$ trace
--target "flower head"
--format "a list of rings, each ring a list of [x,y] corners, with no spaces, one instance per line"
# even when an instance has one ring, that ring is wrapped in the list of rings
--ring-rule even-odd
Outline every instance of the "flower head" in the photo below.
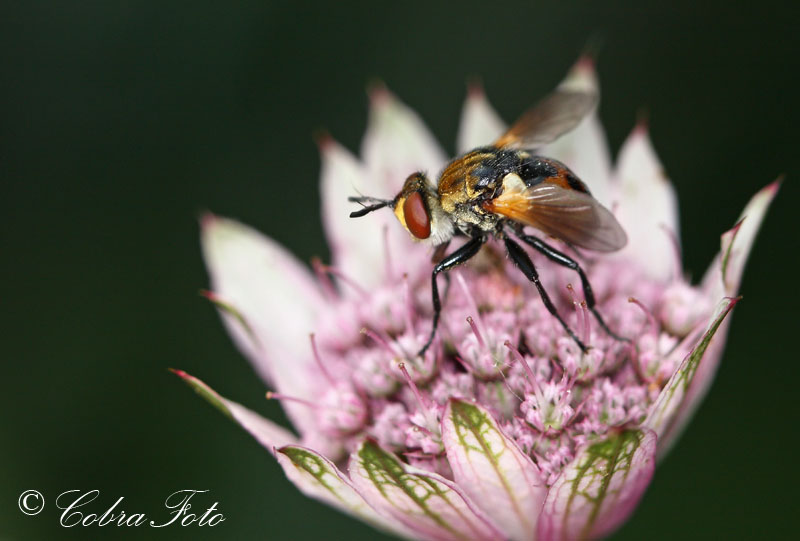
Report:
[[[612,209],[630,238],[626,249],[612,255],[580,255],[606,323],[630,342],[613,339],[592,318],[576,274],[541,257],[533,259],[559,311],[589,350],[583,351],[543,306],[535,290],[490,241],[475,262],[455,272],[447,288],[441,326],[432,347],[418,356],[431,328],[430,251],[412,242],[388,212],[350,221],[347,196],[364,192],[391,199],[411,171],[439,171],[446,158],[417,116],[381,87],[371,94],[370,122],[359,161],[329,137],[319,142],[323,161],[322,184],[323,216],[334,259],[329,267],[316,262],[313,273],[277,244],[238,222],[209,215],[202,222],[202,242],[215,302],[234,340],[284,406],[298,436],[221,396],[191,375],[177,372],[199,392],[246,429],[277,458],[288,478],[307,494],[401,537],[440,539],[566,539],[603,536],[618,527],[634,509],[650,481],[657,460],[671,447],[707,390],[718,364],[747,255],[778,184],[773,183],[754,195],[736,226],[722,236],[722,250],[699,285],[689,284],[680,271],[676,198],[642,126],[637,126],[624,145],[613,170],[596,114],[540,152],[567,163],[591,188],[597,200]],[[472,90],[465,105],[457,148],[460,153],[495,139],[505,128],[480,91]],[[581,59],[562,84],[596,88],[592,62]]]

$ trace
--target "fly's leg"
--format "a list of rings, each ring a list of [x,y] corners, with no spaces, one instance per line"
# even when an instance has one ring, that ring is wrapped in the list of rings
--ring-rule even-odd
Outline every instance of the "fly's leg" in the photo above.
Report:
[[[504,240],[505,246],[511,259],[520,270],[536,287],[546,308],[559,322],[570,336],[580,348],[585,354],[588,349],[561,317],[541,283],[539,276],[528,254],[523,250],[519,244],[504,235]]]
[[[446,251],[449,245],[450,241],[437,245],[435,249],[433,255],[432,253],[431,261],[434,265],[440,263],[444,259],[446,255]],[[445,273],[443,276],[445,279],[445,286],[444,291],[442,295],[443,303],[446,303],[448,296],[450,288],[451,282],[450,275]]]
[[[607,325],[600,314],[595,307],[596,301],[590,284],[581,266],[574,260],[536,237],[529,235],[518,234],[517,236],[524,242],[538,251],[557,264],[564,266],[577,272],[580,278],[587,306],[594,316],[599,324],[606,333],[613,338],[619,341],[629,342],[630,340],[620,336],[613,332]]]
[[[441,310],[441,302],[438,290],[437,279],[437,275],[447,271],[465,262],[475,256],[485,241],[484,236],[475,236],[468,242],[449,255],[445,256],[442,260],[435,265],[431,276],[432,298],[434,311],[431,332],[427,341],[418,353],[421,357],[430,346],[435,336],[440,318]]]

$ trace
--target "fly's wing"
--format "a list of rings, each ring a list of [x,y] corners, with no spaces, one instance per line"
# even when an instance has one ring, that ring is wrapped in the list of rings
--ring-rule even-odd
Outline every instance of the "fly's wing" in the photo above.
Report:
[[[621,249],[627,242],[627,236],[613,214],[588,194],[559,186],[549,182],[543,182],[531,187],[523,187],[507,190],[498,197],[485,203],[485,209],[513,220],[534,227],[547,234],[582,248],[602,252],[611,252]]]
[[[597,93],[563,89],[557,89],[521,116],[504,135],[494,142],[495,146],[521,149],[534,148],[547,144],[575,128],[597,103],[598,98]]]

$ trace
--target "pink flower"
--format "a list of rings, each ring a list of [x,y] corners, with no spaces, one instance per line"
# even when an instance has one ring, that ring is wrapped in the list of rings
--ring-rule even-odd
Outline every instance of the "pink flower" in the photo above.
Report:
[[[630,238],[626,249],[611,255],[585,255],[582,260],[608,325],[632,343],[614,341],[588,316],[575,274],[533,254],[545,285],[573,329],[591,348],[584,354],[543,306],[535,290],[490,242],[477,261],[453,273],[436,341],[422,357],[416,355],[431,329],[430,252],[410,239],[389,212],[376,212],[356,221],[347,197],[361,193],[391,199],[411,171],[439,171],[447,158],[417,116],[383,88],[371,94],[370,120],[359,160],[331,139],[321,141],[323,216],[334,259],[330,268],[317,263],[313,273],[279,245],[238,222],[209,215],[202,222],[202,243],[213,293],[209,293],[233,338],[283,405],[298,435],[215,393],[203,382],[181,371],[175,371],[207,399],[253,435],[276,459],[301,491],[388,532],[411,539],[564,539],[601,537],[613,531],[632,513],[651,479],[656,463],[673,445],[707,391],[721,357],[729,320],[751,244],[779,184],[771,184],[752,197],[737,224],[722,236],[721,251],[699,285],[689,284],[681,272],[676,199],[643,126],[637,126],[623,145],[614,169],[596,113],[540,153],[565,162],[588,184],[597,199],[614,212]],[[462,152],[495,139],[505,127],[479,90],[471,90],[465,105],[456,150]],[[562,84],[595,87],[596,81],[591,61],[581,60]]]

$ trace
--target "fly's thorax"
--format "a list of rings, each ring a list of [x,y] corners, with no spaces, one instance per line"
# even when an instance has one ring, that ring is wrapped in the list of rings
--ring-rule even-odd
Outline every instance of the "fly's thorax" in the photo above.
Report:
[[[442,209],[437,192],[430,184],[423,173],[415,173],[408,177],[403,188],[393,202],[394,213],[398,220],[415,240],[438,245],[449,240],[454,235],[454,226],[450,215]]]
[[[492,232],[496,229],[501,217],[483,209],[479,201],[472,201],[459,204],[454,206],[453,210],[447,213],[451,220],[455,228],[469,236],[476,229],[487,232]]]
[[[517,160],[514,152],[501,150],[491,147],[483,147],[474,150],[451,162],[443,171],[438,186],[439,200],[443,209],[451,218],[456,228],[467,234],[476,229],[489,232],[496,229],[499,218],[483,209],[481,203],[486,200],[492,198],[498,189],[500,180],[504,173],[512,169]]]

